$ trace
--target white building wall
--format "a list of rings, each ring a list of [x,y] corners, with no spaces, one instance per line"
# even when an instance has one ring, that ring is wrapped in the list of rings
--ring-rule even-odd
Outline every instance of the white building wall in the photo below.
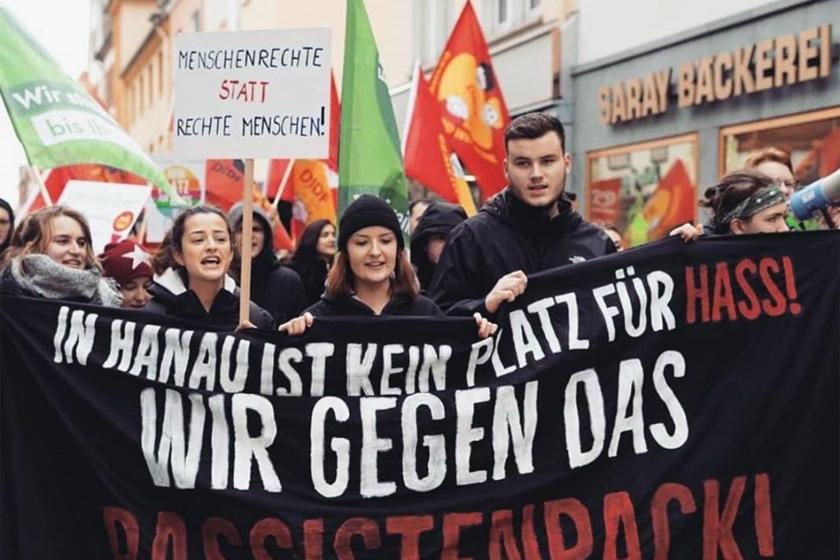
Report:
[[[682,31],[690,29],[770,3],[773,0],[703,0],[698,2],[682,0],[579,0],[579,35],[577,64],[584,64],[661,39],[677,34]]]

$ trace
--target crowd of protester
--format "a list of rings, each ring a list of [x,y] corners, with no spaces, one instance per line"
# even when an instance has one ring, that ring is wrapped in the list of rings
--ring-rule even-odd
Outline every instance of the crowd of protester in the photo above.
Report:
[[[492,320],[504,302],[512,301],[527,289],[528,275],[551,268],[571,265],[626,249],[616,227],[593,225],[582,218],[565,186],[571,163],[565,148],[565,135],[561,122],[547,114],[533,113],[516,118],[505,132],[507,188],[488,201],[476,215],[468,218],[461,206],[424,199],[414,200],[409,209],[411,236],[408,248],[397,215],[382,199],[364,194],[348,206],[337,225],[323,219],[307,225],[289,262],[280,262],[273,246],[274,233],[271,221],[259,209],[255,210],[250,240],[244,238],[242,206],[236,205],[226,214],[212,206],[194,206],[179,213],[153,256],[134,238],[108,244],[100,255],[94,254],[90,228],[84,215],[75,209],[55,205],[29,214],[16,224],[13,208],[0,198],[0,290],[3,294],[63,300],[105,306],[138,309],[226,330],[245,328],[278,329],[299,336],[319,317],[472,315],[482,338],[491,335],[497,328]],[[709,210],[707,224],[685,224],[671,232],[689,241],[703,235],[777,233],[800,227],[788,217],[788,201],[798,186],[788,154],[774,147],[750,153],[744,168],[730,173],[705,191],[701,206]],[[242,243],[251,243],[250,305],[247,322],[239,319]],[[833,207],[818,226],[839,215]]]

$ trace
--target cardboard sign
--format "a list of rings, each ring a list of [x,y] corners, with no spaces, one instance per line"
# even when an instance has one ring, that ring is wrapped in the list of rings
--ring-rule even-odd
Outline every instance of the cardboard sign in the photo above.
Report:
[[[301,29],[183,34],[176,37],[174,151],[180,158],[265,158],[280,157],[318,159],[328,157],[330,110],[330,30],[317,28]]]
[[[151,186],[71,180],[67,184],[57,204],[70,207],[83,213],[90,224],[94,253],[101,253],[107,243],[125,238],[131,230],[151,193]]]

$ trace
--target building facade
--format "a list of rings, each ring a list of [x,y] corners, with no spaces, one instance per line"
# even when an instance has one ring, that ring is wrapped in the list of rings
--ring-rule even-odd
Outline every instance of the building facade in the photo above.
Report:
[[[332,33],[332,62],[339,90],[343,57],[345,2],[337,0],[311,0],[304,2],[289,0],[93,0],[91,42],[92,61],[89,73],[101,97],[106,100],[120,124],[151,154],[171,148],[171,122],[173,101],[172,58],[174,38],[179,32],[308,27],[329,27]],[[576,1],[552,0],[472,0],[483,27],[509,110],[513,115],[531,110],[556,110],[562,97],[560,81],[563,26],[575,9]],[[386,79],[390,87],[398,128],[402,130],[408,103],[411,75],[416,60],[426,72],[431,73],[466,0],[366,0],[365,4],[377,42]]]
[[[579,193],[585,215],[593,221],[615,224],[629,243],[636,244],[664,237],[672,226],[700,217],[697,201],[722,174],[742,166],[750,151],[771,146],[790,152],[798,179],[806,184],[840,167],[840,74],[837,67],[840,0],[798,0],[723,2],[712,0],[702,3],[708,20],[683,29],[665,28],[669,34],[642,44],[633,44],[633,37],[649,37],[644,31],[661,20],[653,15],[661,7],[664,21],[670,21],[667,11],[702,9],[685,3],[633,2],[638,12],[621,20],[638,32],[634,35],[625,33],[606,47],[597,43],[597,19],[604,14],[598,1],[581,3],[577,65],[573,69],[574,124],[571,144],[575,163],[572,183]],[[604,36],[618,33],[604,22]],[[691,17],[675,18],[680,22],[692,22]]]

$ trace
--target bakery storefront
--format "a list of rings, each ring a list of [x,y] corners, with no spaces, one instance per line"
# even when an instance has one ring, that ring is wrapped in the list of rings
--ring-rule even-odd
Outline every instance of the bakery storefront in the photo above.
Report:
[[[790,152],[796,177],[804,186],[840,167],[840,69],[838,63],[840,16],[836,1],[791,3],[745,14],[740,22],[735,18],[647,46],[574,69],[575,113],[571,147],[575,163],[573,182],[577,187],[582,212],[593,222],[616,226],[629,246],[663,238],[676,225],[699,218],[698,202],[707,186],[713,185],[722,174],[742,166],[750,151],[771,146]]]

